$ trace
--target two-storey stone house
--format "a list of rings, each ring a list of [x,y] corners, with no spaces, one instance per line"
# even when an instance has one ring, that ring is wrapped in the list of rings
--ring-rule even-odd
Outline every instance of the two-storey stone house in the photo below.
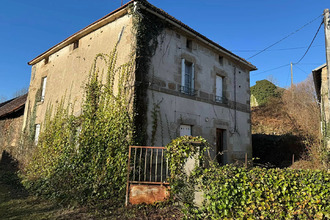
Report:
[[[136,96],[133,103],[137,125],[137,134],[142,137],[142,144],[160,146],[167,144],[172,139],[182,135],[204,136],[214,147],[213,156],[218,152],[225,152],[223,156],[216,157],[222,163],[230,163],[244,158],[245,153],[252,157],[250,110],[250,71],[256,70],[255,66],[197,32],[160,9],[143,0],[133,0],[69,37],[40,55],[29,62],[32,67],[31,81],[25,114],[25,121],[36,106],[36,140],[42,125],[48,103],[56,104],[68,92],[75,105],[75,114],[79,115],[81,111],[79,107],[83,98],[82,86],[87,80],[90,66],[96,54],[110,52],[118,41],[118,56],[117,63],[122,64],[128,61],[134,53],[136,59],[134,81],[133,86]],[[146,55],[139,46],[144,39],[150,33],[158,33],[156,37],[152,36],[148,41],[149,47],[154,47],[147,60]],[[149,24],[136,31],[136,20]],[[35,98],[38,90],[41,91],[41,99],[37,102]]]

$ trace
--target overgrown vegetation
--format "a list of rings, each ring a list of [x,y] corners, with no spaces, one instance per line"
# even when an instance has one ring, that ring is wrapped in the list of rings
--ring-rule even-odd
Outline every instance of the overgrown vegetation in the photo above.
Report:
[[[273,97],[263,106],[252,108],[252,122],[253,146],[254,154],[261,158],[263,152],[265,153],[264,157],[267,157],[269,153],[267,149],[278,149],[277,155],[283,155],[283,158],[274,157],[271,159],[277,159],[274,164],[291,164],[292,154],[295,154],[295,159],[302,159],[305,161],[302,163],[304,168],[318,169],[327,168],[329,165],[329,156],[327,156],[327,151],[321,141],[320,124],[320,112],[314,88],[313,80],[310,76],[307,80],[282,91],[281,97]],[[299,168],[298,163],[293,167]],[[277,141],[274,142],[274,137]],[[284,146],[279,148],[279,145]],[[269,140],[267,142],[267,135]]]
[[[194,207],[193,203],[195,195],[194,193],[195,191],[196,179],[199,173],[199,169],[204,163],[206,158],[204,154],[208,151],[209,145],[205,139],[201,137],[183,136],[178,138],[171,141],[166,147],[166,157],[169,162],[169,166],[170,176],[169,180],[171,188],[171,192],[177,200],[185,204],[185,207],[189,209]],[[184,167],[189,159],[194,161],[194,165],[191,167]]]
[[[134,124],[135,130],[137,135],[134,136],[134,142],[137,145],[145,145],[148,138],[147,133],[147,109],[148,103],[147,94],[147,90],[149,86],[149,74],[151,58],[153,56],[157,48],[158,44],[158,38],[165,28],[167,24],[156,16],[146,11],[142,11],[142,16],[141,11],[137,6],[138,13],[133,13],[134,18],[133,21],[133,30],[136,37],[136,52],[135,81],[136,79],[135,92],[134,111],[136,115],[134,119]]]
[[[267,80],[259,80],[261,81],[256,81],[256,85],[252,86],[251,89],[251,96],[252,94],[255,98],[259,106],[261,106],[267,104],[271,99],[272,98],[280,98],[283,91],[284,90],[280,88],[275,85],[269,81]]]
[[[166,148],[176,151],[168,151],[168,156],[170,164],[171,176],[171,190],[174,194],[174,198],[180,201],[184,205],[183,209],[187,218],[202,219],[324,219],[330,217],[330,174],[326,171],[282,169],[248,168],[236,167],[232,165],[220,166],[209,158],[207,167],[200,165],[199,161],[205,161],[207,157],[207,147],[205,153],[199,153],[202,146],[208,145],[204,139],[185,136],[172,141]],[[195,165],[188,176],[184,165],[188,158],[195,158]],[[194,196],[197,191],[202,192],[204,200],[201,206],[197,207],[193,200]]]
[[[72,109],[64,106],[65,100],[63,99],[53,112],[53,107],[49,106],[44,124],[44,131],[40,133],[38,144],[34,157],[30,164],[26,167],[24,184],[27,188],[45,196],[59,200],[63,203],[70,202],[82,203],[99,199],[111,199],[114,203],[123,201],[125,193],[127,155],[128,157],[128,146],[132,143],[133,129],[133,115],[130,102],[131,92],[130,78],[132,74],[134,65],[134,57],[127,63],[117,67],[117,45],[110,54],[98,54],[95,59],[90,72],[90,77],[85,89],[85,99],[82,106],[83,112],[79,117],[72,116]],[[106,82],[102,84],[98,62],[105,62]]]
[[[255,168],[249,169],[236,167],[229,165],[221,167],[212,164],[209,169],[205,169],[199,179],[201,182],[201,190],[203,190],[205,198],[204,205],[197,214],[203,218],[222,219],[226,218],[243,219],[322,219],[330,217],[330,194],[329,190],[330,184],[330,174],[326,171],[297,170],[287,169],[275,169]]]
[[[320,107],[318,104],[313,81],[311,76],[303,82],[293,86],[285,91],[282,98],[284,109],[296,128],[296,134],[303,138],[308,154],[305,159],[313,164],[314,167],[323,168],[328,169],[330,165],[330,161],[329,152],[326,148],[323,143],[324,141],[321,134],[320,127],[321,116],[320,113]]]

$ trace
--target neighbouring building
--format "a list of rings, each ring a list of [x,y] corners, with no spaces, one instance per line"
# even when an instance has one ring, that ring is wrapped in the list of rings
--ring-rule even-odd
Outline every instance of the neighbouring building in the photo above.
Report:
[[[144,137],[144,145],[164,146],[172,139],[182,135],[203,136],[214,146],[212,153],[215,158],[216,152],[226,152],[217,158],[220,163],[229,163],[244,159],[246,153],[252,158],[250,106],[250,71],[256,70],[255,66],[212,41],[160,9],[143,0],[133,0],[74,34],[35,58],[28,63],[32,66],[31,78],[24,125],[25,127],[29,117],[35,108],[35,116],[36,140],[42,125],[48,104],[57,104],[63,96],[69,96],[74,104],[74,114],[78,115],[82,112],[80,107],[83,99],[83,86],[87,81],[91,65],[96,55],[100,53],[109,53],[117,43],[118,52],[117,65],[127,63],[134,53],[136,61],[133,79],[136,97],[132,101],[134,106],[140,105],[134,108],[136,121],[140,123],[136,133]],[[144,58],[139,47],[144,41],[148,37],[147,50],[153,49],[149,55],[149,60]],[[137,21],[147,26],[136,31]],[[155,116],[159,117],[157,121],[153,120]]]
[[[330,147],[330,140],[328,136],[329,135],[330,123],[330,107],[329,98],[330,100],[329,93],[329,78],[327,70],[327,65],[323,64],[312,71],[314,81],[315,89],[317,97],[321,112],[321,132],[324,138],[326,138],[327,136],[326,143],[329,149]]]
[[[0,104],[0,161],[3,154],[8,154],[17,160],[20,156],[19,142],[22,128],[25,103],[27,98],[27,94],[26,94],[1,103]]]

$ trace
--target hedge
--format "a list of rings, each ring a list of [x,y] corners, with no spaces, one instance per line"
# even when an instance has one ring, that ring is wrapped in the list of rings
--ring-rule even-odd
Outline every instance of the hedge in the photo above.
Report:
[[[268,169],[256,167],[249,169],[237,167],[230,165],[222,166],[212,165],[208,168],[203,170],[198,180],[201,189],[204,193],[205,199],[201,208],[197,209],[191,209],[193,215],[200,218],[223,219],[229,218],[240,219],[321,219],[330,218],[330,173],[327,171],[303,170],[283,169]]]

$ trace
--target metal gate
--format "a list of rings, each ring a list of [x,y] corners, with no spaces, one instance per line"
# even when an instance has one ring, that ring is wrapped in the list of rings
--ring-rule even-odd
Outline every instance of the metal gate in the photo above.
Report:
[[[168,161],[165,157],[165,147],[136,146],[129,146],[129,155],[127,169],[127,177],[126,200],[126,206],[129,203],[133,204],[144,203],[151,203],[163,200],[167,198],[169,194],[167,190],[169,184],[167,181],[169,174]]]

